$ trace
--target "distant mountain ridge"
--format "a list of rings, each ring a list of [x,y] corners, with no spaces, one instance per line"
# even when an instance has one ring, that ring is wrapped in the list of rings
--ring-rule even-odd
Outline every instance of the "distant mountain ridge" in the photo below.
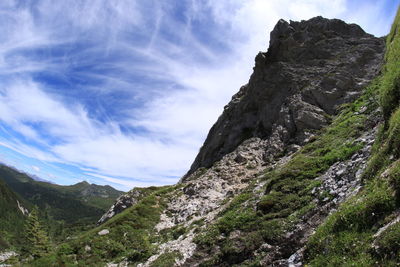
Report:
[[[68,195],[88,203],[93,206],[103,209],[109,209],[109,203],[113,203],[123,192],[115,189],[109,185],[101,186],[103,185],[90,184],[85,181],[80,182],[73,185],[59,185],[30,174],[28,173],[22,172],[15,168],[6,165],[0,164],[0,179],[2,179],[11,186],[11,188],[23,196],[27,194],[23,188],[18,188],[17,185],[22,183],[26,186],[32,186],[34,185],[39,187],[51,189],[63,194],[66,196]]]
[[[8,198],[3,199],[2,207],[10,214],[15,214],[15,220],[20,221],[23,217],[19,210],[17,200],[24,205],[30,210],[32,206],[38,206],[41,217],[48,225],[49,232],[53,235],[62,236],[62,232],[66,231],[72,227],[86,227],[96,223],[97,221],[123,192],[117,190],[109,186],[103,186],[82,182],[68,186],[64,186],[42,181],[35,180],[31,175],[21,172],[14,168],[4,165],[0,165],[0,180],[2,189],[5,193],[1,195]],[[4,224],[7,218],[0,218],[0,224]],[[20,226],[15,229],[22,232],[22,224],[16,223]]]

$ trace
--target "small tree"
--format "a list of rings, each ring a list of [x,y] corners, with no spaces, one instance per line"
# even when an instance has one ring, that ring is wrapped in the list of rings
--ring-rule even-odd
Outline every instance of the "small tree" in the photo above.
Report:
[[[47,254],[50,250],[49,238],[48,238],[47,234],[43,229],[40,223],[38,216],[38,211],[36,206],[28,216],[26,224],[26,242],[27,240],[26,248],[26,252],[31,255],[35,258],[40,258]]]

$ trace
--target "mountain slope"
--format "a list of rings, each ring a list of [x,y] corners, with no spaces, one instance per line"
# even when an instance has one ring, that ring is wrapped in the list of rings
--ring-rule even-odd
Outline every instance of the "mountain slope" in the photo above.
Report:
[[[400,154],[399,83],[400,77],[399,14],[387,39],[385,60],[383,56],[385,47],[384,40],[367,34],[356,25],[319,17],[299,22],[279,21],[273,31],[268,52],[257,55],[254,71],[248,83],[235,95],[211,130],[205,143],[187,175],[177,185],[160,188],[135,189],[120,198],[105,215],[106,219],[99,226],[64,243],[47,259],[47,266],[61,264],[99,266],[114,263],[137,266],[298,266],[308,263],[312,266],[395,266],[399,263],[399,160]]]
[[[25,202],[12,191],[8,187],[4,182],[0,180],[0,250],[2,250],[11,247],[12,245],[21,244],[23,236],[22,235],[24,227],[25,217],[27,213]]]
[[[64,186],[42,182],[39,183],[41,186],[46,187],[57,190],[57,191],[75,198],[81,200],[91,206],[99,208],[104,210],[109,208],[111,204],[115,202],[115,200],[124,192],[119,191],[108,185],[104,186],[93,184],[84,181],[73,185],[68,186]]]
[[[83,229],[90,229],[95,223],[122,192],[116,190],[108,186],[101,186],[90,184],[83,182],[70,186],[63,186],[35,180],[26,174],[4,165],[0,165],[0,181],[10,189],[14,193],[19,196],[20,202],[22,201],[30,207],[38,206],[41,219],[50,235],[56,241],[63,240],[65,237]]]
[[[123,193],[109,186],[101,186],[85,182],[81,182],[70,186],[63,186],[46,182],[34,180],[29,176],[5,165],[0,165],[0,178],[7,183],[9,187],[25,199],[42,208],[46,206],[52,206],[54,209],[54,214],[50,214],[57,219],[61,219],[67,221],[73,221],[80,217],[96,216],[100,215]],[[84,210],[88,208],[88,212],[86,215]],[[68,205],[72,209],[67,209]]]

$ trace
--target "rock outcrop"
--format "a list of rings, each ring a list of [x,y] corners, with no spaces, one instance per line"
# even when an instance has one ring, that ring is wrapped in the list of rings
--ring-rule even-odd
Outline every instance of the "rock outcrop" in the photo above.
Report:
[[[352,101],[360,95],[361,89],[365,87],[378,72],[381,65],[384,49],[384,41],[364,32],[358,25],[346,23],[340,20],[316,17],[306,21],[297,22],[280,20],[270,34],[270,45],[266,53],[261,52],[256,56],[254,71],[247,85],[243,86],[238,93],[234,95],[222,114],[210,131],[205,142],[186,176],[181,181],[186,181],[188,176],[201,167],[207,168],[227,154],[231,152],[244,141],[252,137],[258,137],[264,140],[273,138],[273,147],[265,151],[264,160],[269,161],[276,154],[283,151],[284,147],[290,145],[301,145],[305,143],[313,132],[329,124],[329,117],[337,113],[337,109],[341,104]]]
[[[2,264],[5,262],[10,259],[10,258],[15,257],[18,255],[16,252],[12,251],[7,251],[3,252],[0,252],[0,266],[2,267],[6,267],[11,266],[13,265],[7,264]]]
[[[116,201],[104,215],[98,220],[97,225],[101,224],[105,222],[117,214],[121,213],[121,212],[135,204],[141,199],[148,194],[151,190],[145,190],[141,188],[134,188],[127,193],[120,196]]]

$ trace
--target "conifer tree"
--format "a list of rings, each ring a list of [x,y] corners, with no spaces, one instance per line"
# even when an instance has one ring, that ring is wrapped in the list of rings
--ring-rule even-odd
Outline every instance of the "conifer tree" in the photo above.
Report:
[[[35,258],[39,258],[45,255],[49,252],[50,248],[49,239],[46,232],[43,229],[40,223],[38,216],[38,211],[36,206],[28,216],[26,226],[26,242],[27,240],[26,248],[26,252]]]

